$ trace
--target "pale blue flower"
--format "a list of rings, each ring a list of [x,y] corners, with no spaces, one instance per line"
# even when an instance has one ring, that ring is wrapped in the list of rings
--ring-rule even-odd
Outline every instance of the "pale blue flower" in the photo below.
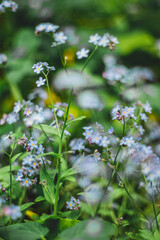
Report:
[[[89,43],[94,43],[92,44],[97,45],[99,40],[100,40],[101,37],[96,33],[95,35],[91,35],[89,38]]]
[[[89,50],[84,48],[82,48],[82,49],[76,52],[77,57],[78,59],[87,58],[88,56]]]
[[[67,39],[67,36],[65,36],[64,32],[60,31],[62,32],[59,32],[54,34],[54,38],[57,44],[60,45],[65,43]]]
[[[43,79],[42,77],[38,77],[40,78],[36,81],[37,87],[39,87],[45,85],[46,79]]]
[[[147,122],[148,118],[146,114],[145,113],[141,113],[140,115],[142,120],[146,122]]]

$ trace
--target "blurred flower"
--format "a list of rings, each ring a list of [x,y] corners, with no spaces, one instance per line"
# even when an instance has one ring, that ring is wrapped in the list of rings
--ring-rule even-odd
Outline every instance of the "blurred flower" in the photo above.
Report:
[[[38,25],[37,25],[35,29],[36,34],[38,35],[40,33],[45,32],[49,33],[53,33],[60,27],[51,23],[42,23]]]
[[[88,56],[89,50],[84,48],[82,48],[82,49],[76,52],[77,57],[78,59],[87,58]]]
[[[1,53],[0,56],[0,64],[5,64],[7,61],[7,56],[6,55]],[[1,9],[1,4],[0,6],[0,11]]]
[[[3,0],[1,4],[0,5],[0,12],[4,13],[6,10],[7,9],[9,9],[10,8],[12,12],[16,12],[17,8],[18,10],[18,5],[13,1],[10,0],[6,1],[8,0]]]
[[[6,216],[10,216],[12,220],[15,220],[21,217],[22,215],[23,214],[19,211],[21,210],[20,206],[16,206],[12,204],[11,206],[7,206],[3,207],[3,214]]]
[[[60,45],[65,43],[67,39],[67,36],[65,36],[64,32],[60,31],[62,32],[55,33],[54,36],[54,37],[56,44]],[[54,46],[54,43],[51,45]]]
[[[96,33],[95,35],[91,35],[89,38],[89,43],[94,43],[92,44],[97,45],[101,37],[100,38],[99,34]]]
[[[81,108],[90,109],[95,109],[101,111],[103,109],[103,105],[98,96],[95,92],[87,90],[85,91],[84,91],[78,94],[77,99],[78,103]]]

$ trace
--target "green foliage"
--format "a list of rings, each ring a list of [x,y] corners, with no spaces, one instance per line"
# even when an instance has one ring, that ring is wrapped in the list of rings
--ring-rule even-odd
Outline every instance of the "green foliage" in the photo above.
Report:
[[[27,239],[34,240],[44,239],[43,237],[47,234],[49,230],[44,226],[39,223],[33,222],[26,222],[28,223],[23,223],[15,224],[8,226],[0,228],[0,236],[5,239],[10,240],[20,240],[23,236],[23,240],[29,240]]]
[[[90,219],[92,220],[88,220],[82,221],[78,223],[74,226],[62,232],[59,236],[60,239],[67,240],[74,240],[75,238],[85,240],[97,239],[102,240],[106,239],[107,240],[111,239],[111,236],[116,236],[117,232],[117,229],[115,225],[105,221],[103,221],[99,219]]]
[[[43,193],[45,198],[49,203],[54,204],[55,202],[55,187],[53,181],[53,180],[47,172],[45,168],[42,167],[40,173],[40,180],[42,184]]]

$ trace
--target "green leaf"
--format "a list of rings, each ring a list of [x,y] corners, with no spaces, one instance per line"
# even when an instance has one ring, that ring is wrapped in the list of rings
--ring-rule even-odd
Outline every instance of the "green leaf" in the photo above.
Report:
[[[68,169],[64,171],[63,172],[61,176],[61,180],[69,177],[70,176],[77,174],[77,171],[75,169],[71,168],[69,169]]]
[[[147,230],[139,230],[140,234],[140,236],[147,240],[149,240],[153,239],[153,235],[151,231],[146,229]]]
[[[28,202],[30,203],[26,203],[22,205],[21,206],[21,211],[23,211],[36,203],[32,202]]]
[[[47,181],[46,182],[45,186],[44,184],[42,184],[42,185],[43,193],[45,198],[49,203],[54,204],[55,202],[54,184],[53,181],[50,176],[47,172],[43,167],[41,167],[40,176],[40,181],[43,183],[43,180]]]
[[[67,240],[81,239],[82,240],[94,240],[92,239],[99,240],[110,240],[111,238],[111,236],[116,236],[117,230],[117,229],[116,225],[110,223],[102,220],[100,219],[90,219],[92,220],[87,220],[79,222],[77,224],[70,228],[65,230],[60,234],[59,235],[60,239]]]
[[[4,166],[6,167],[2,167],[0,170],[0,177],[2,177],[2,174],[5,174],[10,171],[10,166]],[[18,166],[12,166],[12,171],[14,171],[20,169],[20,167]]]
[[[41,224],[36,222],[28,222],[24,223],[21,223],[8,226],[0,228],[0,236],[5,239],[10,240],[16,240],[20,239],[27,240],[38,240],[42,238],[48,233],[49,229]]]
[[[16,155],[12,157],[11,162],[12,163],[20,156],[24,153],[19,153],[17,154]]]
[[[39,196],[33,201],[37,202],[44,201],[46,199],[42,196]]]
[[[86,118],[86,116],[81,116],[79,117],[74,119],[68,122],[67,121],[67,125],[71,125],[69,124],[73,123],[77,121],[80,121]]]
[[[34,125],[33,128],[35,128],[45,132],[46,133],[50,135],[57,135],[59,137],[57,128],[55,128],[55,127],[44,124],[40,124],[38,125]]]
[[[59,158],[61,157],[61,155],[53,152],[48,152],[50,153],[46,153],[38,154],[40,155],[36,156],[36,159],[40,157],[51,155]]]
[[[69,211],[64,213],[63,217],[65,217],[69,219],[78,219],[80,217],[81,213],[81,209],[79,210],[75,210]]]

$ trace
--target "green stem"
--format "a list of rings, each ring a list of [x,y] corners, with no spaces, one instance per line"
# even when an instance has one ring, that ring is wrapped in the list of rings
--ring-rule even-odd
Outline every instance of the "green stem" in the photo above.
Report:
[[[10,172],[9,171],[10,175],[10,206],[12,203],[12,167],[11,156],[9,156]]]
[[[134,205],[140,213],[144,216],[146,220],[150,223],[150,220],[148,218],[143,212],[137,205],[132,197],[128,191],[124,183],[123,186],[127,194],[133,203]],[[119,178],[121,179],[120,176]]]
[[[157,229],[159,232],[159,226],[157,216],[155,207],[154,198],[152,198],[152,203],[155,217]]]
[[[89,56],[86,61],[81,71],[82,74],[84,70],[87,65],[94,54],[98,48],[98,45],[96,45],[95,48]]]
[[[67,72],[66,64],[63,59],[60,49],[59,45],[57,44],[58,51],[60,56],[61,61],[65,71],[66,71],[66,72],[68,76],[68,70]]]
[[[46,79],[47,87],[50,99],[52,107],[53,106],[54,107],[54,106],[51,94],[49,84],[48,78],[47,74],[43,73]],[[58,119],[54,108],[53,109],[54,115],[57,127],[59,136],[60,136],[60,131],[58,121]]]
[[[57,216],[58,203],[59,197],[59,189],[61,177],[61,158],[58,158],[58,167],[57,165],[58,171],[58,177],[56,187],[55,201],[54,210],[54,215]],[[73,90],[73,88],[71,91],[69,100],[67,109],[65,118],[63,127],[60,139],[59,148],[59,152],[60,156],[62,152],[62,144],[64,131],[66,127],[67,123],[67,121],[69,113],[70,106],[72,98]]]
[[[26,194],[27,189],[26,186],[22,192],[22,194],[19,200],[18,204],[20,207],[24,199]]]
[[[41,239],[42,240],[48,240],[46,238],[42,236]]]
[[[58,171],[58,177],[56,187],[55,201],[54,210],[54,215],[57,216],[58,203],[59,197],[59,188],[60,184],[61,172],[61,158],[58,158],[58,167],[57,165]],[[59,150],[59,154],[61,154],[62,150],[62,140],[60,140]]]

